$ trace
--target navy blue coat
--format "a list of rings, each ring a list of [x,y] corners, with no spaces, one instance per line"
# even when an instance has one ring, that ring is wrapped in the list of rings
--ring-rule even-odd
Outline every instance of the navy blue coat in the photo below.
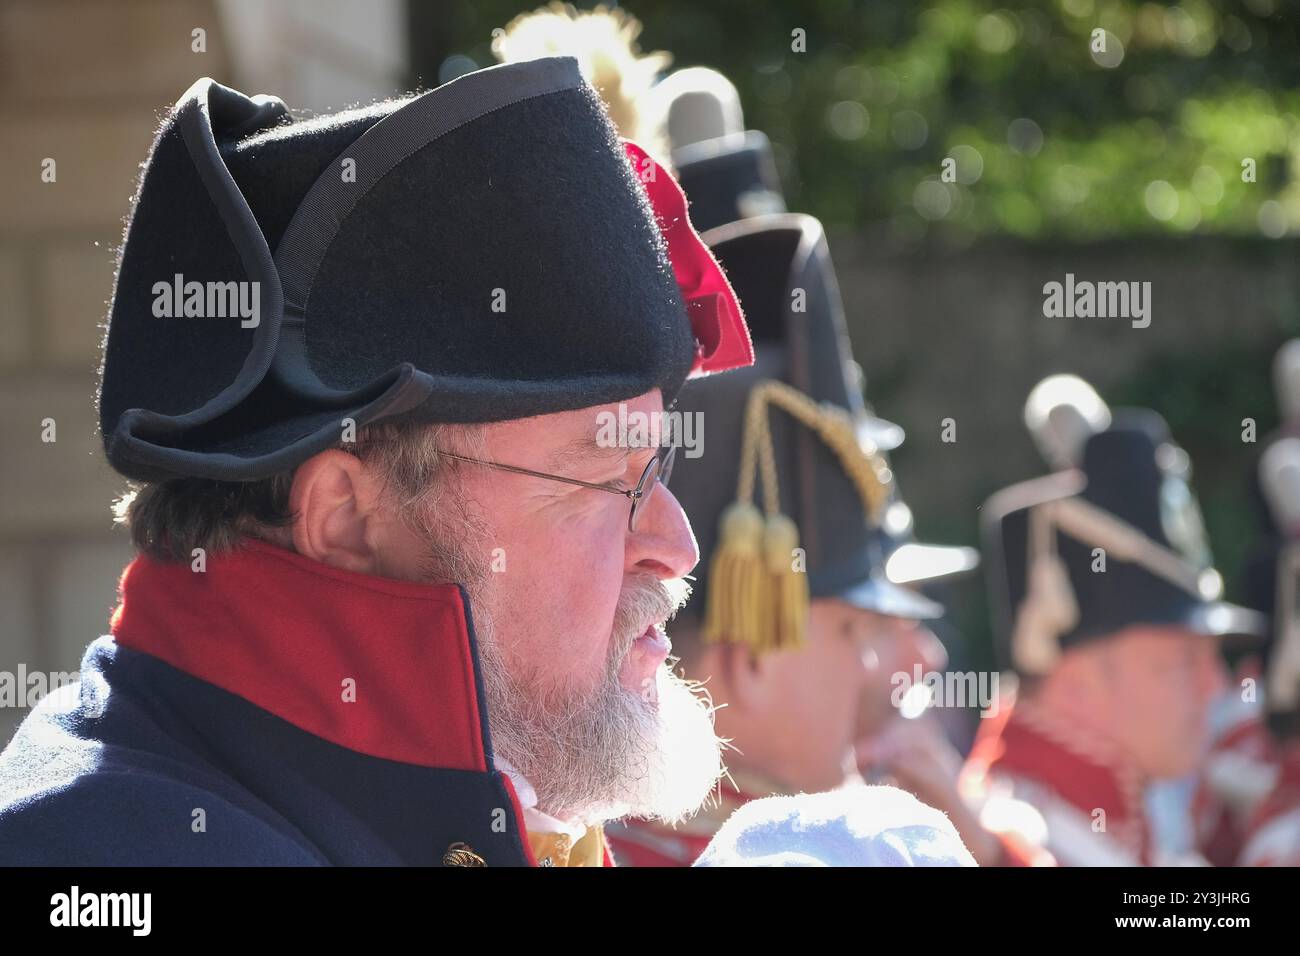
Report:
[[[474,857],[447,852],[461,844],[488,865],[535,865],[510,779],[494,768],[468,602],[461,588],[411,584],[338,571],[268,545],[252,542],[238,552],[209,557],[206,572],[138,557],[122,576],[122,598],[109,635],[92,642],[83,658],[80,682],[49,695],[32,711],[0,757],[0,865],[438,865]]]

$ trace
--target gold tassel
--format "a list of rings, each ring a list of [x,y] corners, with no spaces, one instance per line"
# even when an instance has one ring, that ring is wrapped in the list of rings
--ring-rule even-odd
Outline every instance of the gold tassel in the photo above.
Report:
[[[776,650],[794,649],[803,645],[806,635],[810,601],[807,575],[804,568],[795,568],[795,552],[799,545],[797,524],[786,515],[777,513],[768,517],[766,524],[764,546],[771,604],[769,614],[773,625],[767,636],[769,643],[765,649]]]
[[[767,634],[772,629],[771,596],[764,560],[764,522],[760,511],[750,503],[738,501],[728,507],[721,518],[719,541],[710,565],[704,637],[706,642],[748,643],[759,649],[769,641]]]
[[[865,520],[876,524],[892,493],[893,476],[884,457],[874,447],[860,441],[850,412],[833,405],[818,403],[784,383],[769,380],[756,384],[748,397],[736,501],[722,514],[718,544],[710,564],[704,630],[705,641],[745,644],[756,654],[800,647],[806,642],[810,604],[807,568],[795,559],[800,535],[795,521],[781,512],[777,470],[767,411],[768,402],[778,405],[805,427],[813,430],[837,457],[862,498]],[[765,510],[761,511],[752,503],[756,469],[761,470]]]

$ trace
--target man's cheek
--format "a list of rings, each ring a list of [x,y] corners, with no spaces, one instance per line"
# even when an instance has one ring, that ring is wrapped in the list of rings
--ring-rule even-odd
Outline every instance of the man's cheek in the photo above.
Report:
[[[590,673],[601,674],[605,669],[610,647],[615,609],[617,605],[617,588],[611,596],[609,588],[590,578],[578,578],[573,581],[569,599],[564,606],[563,636],[570,643],[575,665],[583,668]]]

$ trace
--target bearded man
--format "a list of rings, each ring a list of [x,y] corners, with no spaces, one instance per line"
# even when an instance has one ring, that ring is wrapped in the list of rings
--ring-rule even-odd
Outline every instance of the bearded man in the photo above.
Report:
[[[274,96],[249,97],[205,79],[196,83],[162,122],[135,199],[115,285],[98,403],[108,463],[136,485],[120,506],[140,553],[124,572],[110,634],[89,644],[78,683],[40,703],[0,757],[0,864],[610,865],[600,823],[628,813],[673,819],[697,808],[722,772],[708,705],[666,667],[665,621],[686,596],[682,579],[699,557],[685,514],[666,488],[673,448],[600,441],[606,415],[660,415],[688,377],[751,364],[752,346],[734,293],[688,221],[681,189],[636,146],[620,141],[573,59],[550,58],[471,73],[425,94],[309,120],[294,119]]]

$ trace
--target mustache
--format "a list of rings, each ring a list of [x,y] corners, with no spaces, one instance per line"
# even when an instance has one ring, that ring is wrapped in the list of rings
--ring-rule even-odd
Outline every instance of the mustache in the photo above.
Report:
[[[625,585],[615,609],[613,628],[614,646],[620,657],[630,648],[632,643],[652,624],[660,624],[672,618],[688,602],[691,592],[691,584],[682,578],[663,580],[651,574],[639,574]]]

